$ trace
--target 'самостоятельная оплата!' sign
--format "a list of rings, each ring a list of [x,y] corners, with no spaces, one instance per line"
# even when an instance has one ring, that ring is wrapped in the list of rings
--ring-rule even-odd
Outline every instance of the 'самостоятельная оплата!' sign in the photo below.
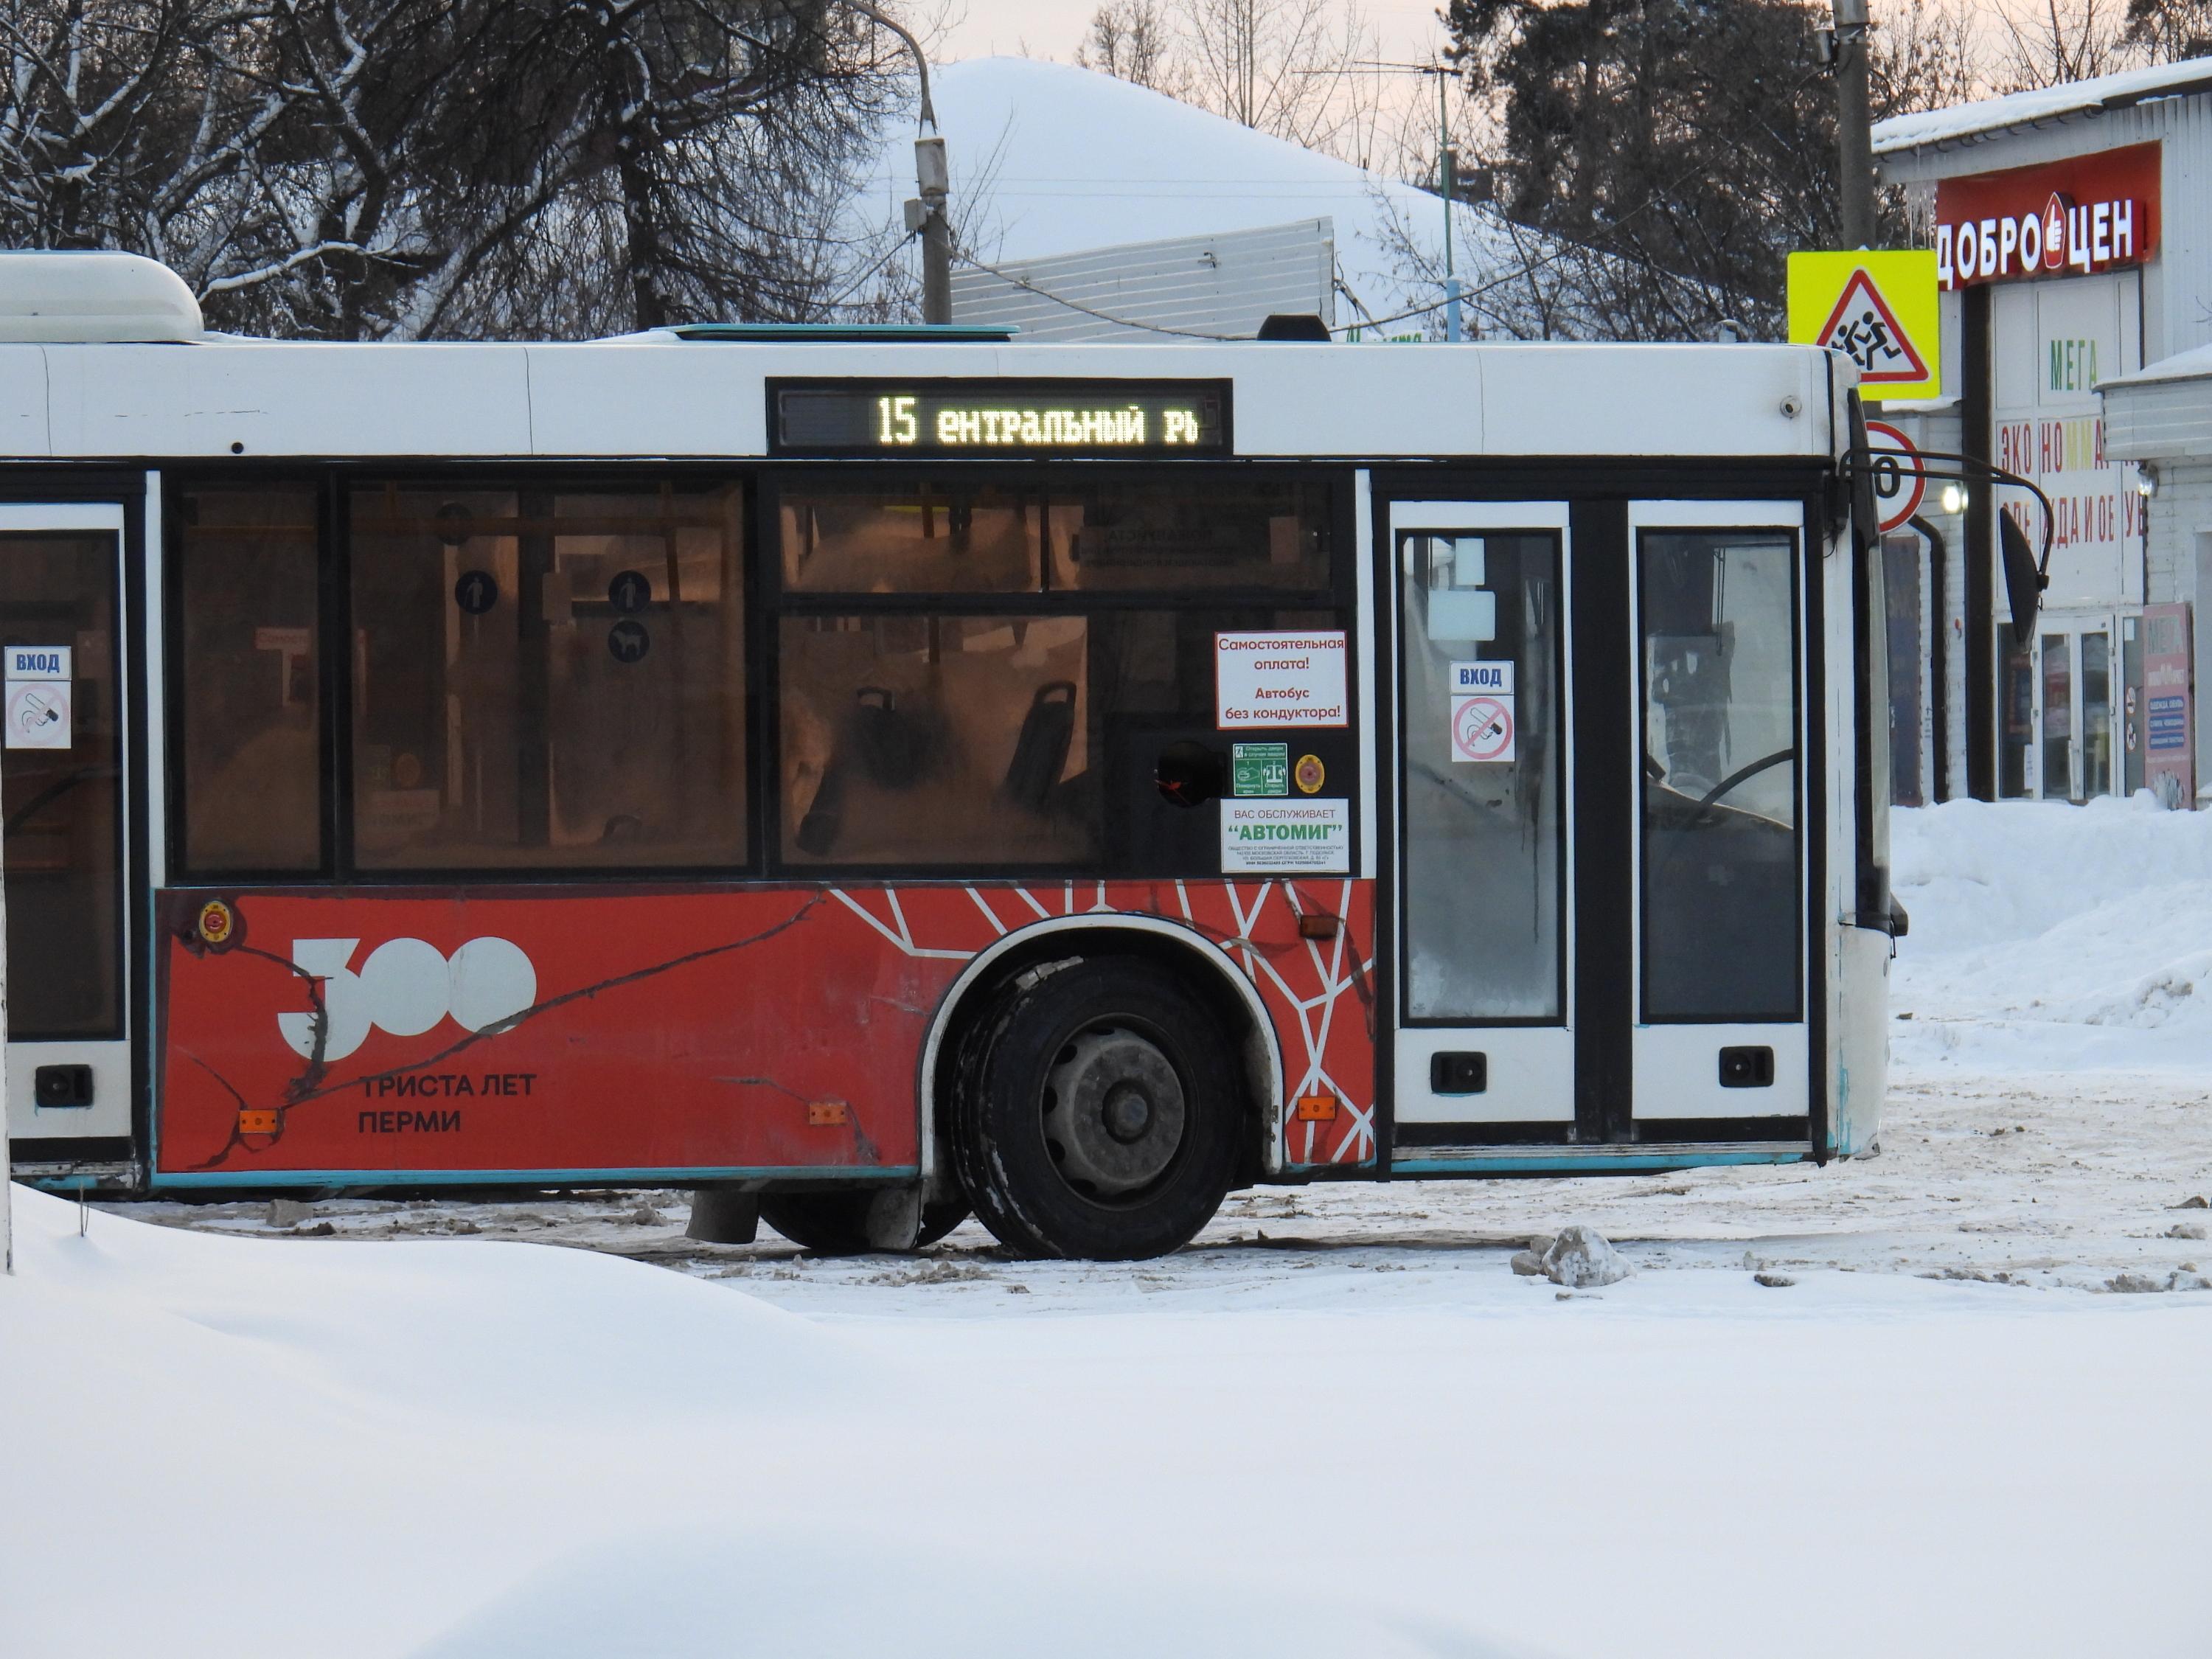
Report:
[[[1226,631],[1216,633],[1217,726],[1224,730],[1276,726],[1343,726],[1349,724],[1346,689],[1347,635],[1341,630]]]

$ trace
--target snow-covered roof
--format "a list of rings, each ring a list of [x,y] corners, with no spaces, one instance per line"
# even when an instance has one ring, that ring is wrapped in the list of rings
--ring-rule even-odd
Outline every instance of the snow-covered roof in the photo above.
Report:
[[[1052,62],[1002,56],[948,64],[933,76],[933,102],[948,145],[954,218],[965,245],[989,262],[1022,261],[1120,245],[1273,227],[1326,216],[1333,221],[1340,273],[1357,301],[1339,303],[1340,325],[1432,304],[1438,299],[1444,207],[1436,194],[1244,126],[1121,79]],[[1540,306],[1524,274],[1553,257],[1553,244],[1488,208],[1461,204],[1453,211],[1455,271],[1473,295],[1468,309],[1485,333],[1540,335]],[[911,126],[891,127],[866,198],[867,215],[895,225],[903,199],[915,194]],[[1553,333],[1581,334],[1571,317],[1553,316]],[[1560,283],[1546,281],[1545,298],[1556,303]],[[1418,319],[1392,327],[1420,331]]]
[[[1874,125],[1873,149],[1879,155],[1961,143],[1985,134],[2058,121],[2076,116],[2126,107],[2159,98],[2212,89],[2212,58],[2199,58],[2120,72],[2050,88],[2029,90],[1929,112],[1891,118]]]
[[[2131,374],[2100,380],[2095,389],[2101,392],[2118,388],[2163,382],[2212,377],[2212,344],[2189,349],[2154,362]]]

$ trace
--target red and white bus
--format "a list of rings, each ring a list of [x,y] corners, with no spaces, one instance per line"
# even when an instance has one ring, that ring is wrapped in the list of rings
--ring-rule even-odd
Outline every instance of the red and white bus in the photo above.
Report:
[[[988,331],[687,327],[595,343],[330,344],[204,336],[188,292],[161,268],[118,255],[0,255],[0,645],[5,645],[9,1142],[19,1179],[158,1194],[651,1183],[753,1196],[778,1230],[817,1247],[912,1246],[972,1211],[1016,1251],[1123,1258],[1174,1249],[1246,1184],[1614,1171],[1845,1158],[1873,1148],[1884,1085],[1888,902],[1880,578],[1842,489],[1854,394],[1839,358],[1787,346],[1024,345]]]

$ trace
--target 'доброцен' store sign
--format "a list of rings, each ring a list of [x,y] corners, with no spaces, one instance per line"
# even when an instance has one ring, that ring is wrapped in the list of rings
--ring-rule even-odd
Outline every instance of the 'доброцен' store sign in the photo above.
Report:
[[[1939,287],[1946,291],[1993,282],[2081,275],[2146,263],[2157,248],[2160,223],[2160,145],[2148,143],[2045,164],[1939,180],[1936,190],[1935,240]]]

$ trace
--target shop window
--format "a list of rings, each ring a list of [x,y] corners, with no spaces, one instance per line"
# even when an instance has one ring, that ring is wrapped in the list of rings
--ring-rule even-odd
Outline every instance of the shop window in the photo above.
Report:
[[[186,489],[179,496],[172,553],[178,581],[179,726],[184,796],[182,861],[196,874],[313,871],[322,865],[319,720],[318,494],[311,485]]]
[[[349,497],[353,613],[354,836],[356,863],[366,870],[708,866],[741,863],[747,857],[741,495],[735,485],[606,489],[461,489],[397,483],[357,488]]]
[[[784,587],[788,591],[862,594],[930,592],[1034,592],[1038,586],[1038,508],[1018,494],[988,486],[902,483],[856,489],[848,483],[833,490],[793,487],[783,495],[779,515]]]
[[[1254,589],[1312,592],[1328,587],[1330,576],[1330,519],[1327,486],[1305,481],[1214,476],[1141,482],[1108,478],[1086,485],[1054,487],[1049,509],[1050,582],[1053,589],[1097,592],[1158,589]]]

